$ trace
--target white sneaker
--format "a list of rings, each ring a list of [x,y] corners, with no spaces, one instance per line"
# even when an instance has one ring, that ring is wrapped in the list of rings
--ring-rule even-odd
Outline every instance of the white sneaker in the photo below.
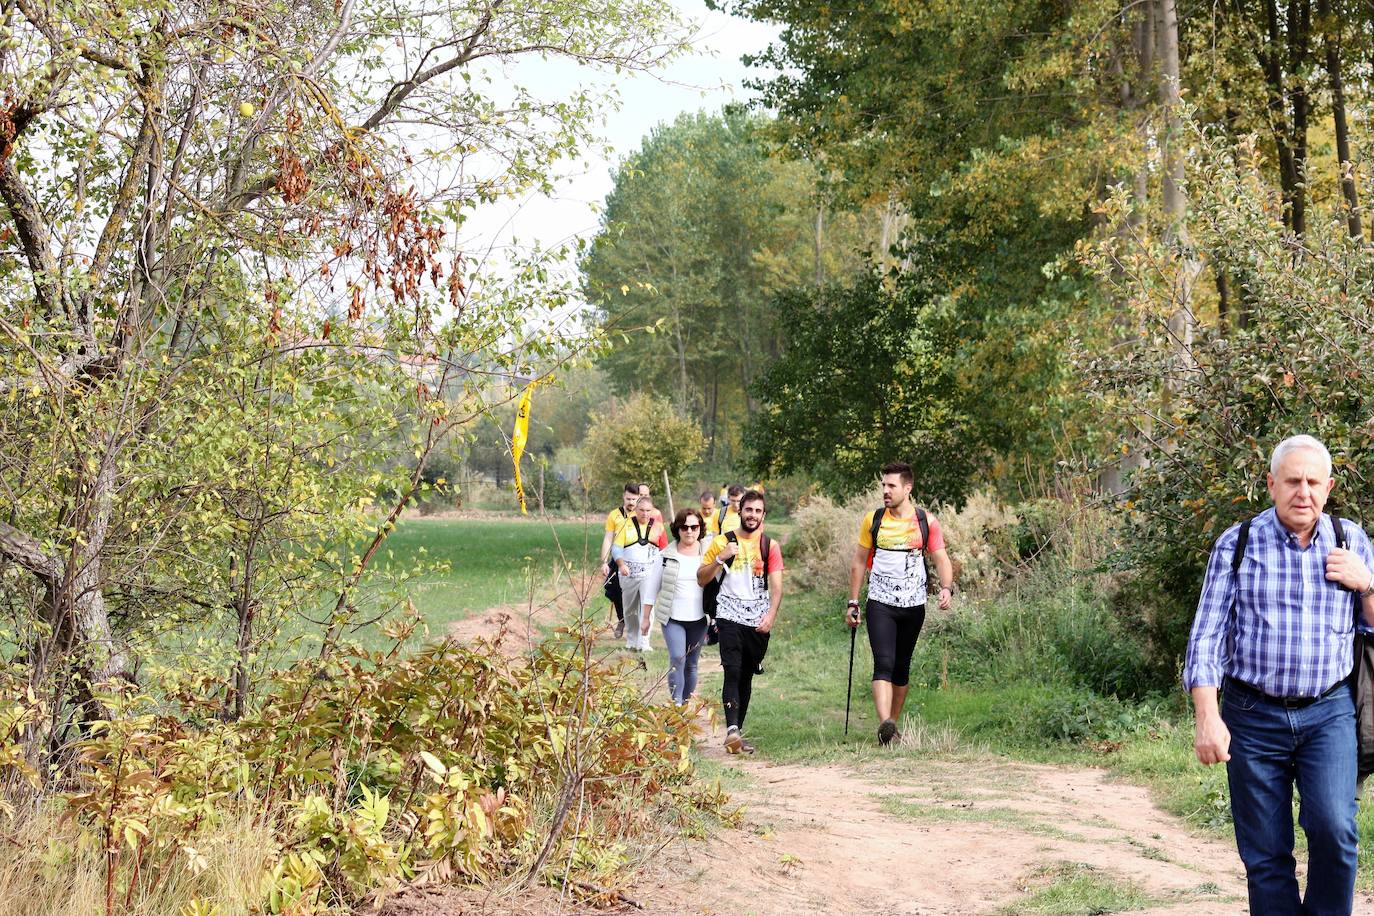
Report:
[[[650,642],[650,634],[642,634],[640,637],[639,647],[641,651],[648,652],[652,652],[653,648]]]

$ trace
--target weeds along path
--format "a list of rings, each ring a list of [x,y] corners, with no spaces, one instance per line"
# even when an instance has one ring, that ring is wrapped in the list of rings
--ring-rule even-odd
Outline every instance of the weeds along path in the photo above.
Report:
[[[1143,788],[1110,782],[1103,771],[1021,764],[995,758],[909,756],[909,750],[893,753],[890,764],[869,766],[775,764],[759,759],[724,758],[713,739],[701,748],[726,768],[734,797],[745,805],[744,824],[687,847],[663,872],[688,876],[633,891],[649,913],[757,914],[870,913],[952,916],[1014,912],[1090,913],[1119,911],[1227,916],[1244,910],[1244,879],[1234,850],[1229,844],[1196,837],[1174,818],[1156,809]]]

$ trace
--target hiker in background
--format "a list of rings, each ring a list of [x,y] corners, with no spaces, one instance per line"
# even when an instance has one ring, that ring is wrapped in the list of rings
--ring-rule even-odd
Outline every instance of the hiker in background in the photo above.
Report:
[[[722,535],[740,529],[740,502],[746,491],[743,487],[737,484],[732,484],[727,487],[726,494],[726,503],[717,510],[712,519],[713,525],[713,534]]]
[[[1333,484],[1330,453],[1318,439],[1304,435],[1283,440],[1273,451],[1266,483],[1273,507],[1223,532],[1212,549],[1188,645],[1182,680],[1195,706],[1195,754],[1204,765],[1226,762],[1237,848],[1246,870],[1251,914],[1351,914],[1357,865],[1355,712],[1350,681],[1355,617],[1374,624],[1374,550],[1361,526],[1322,513]],[[1292,804],[1295,784],[1302,800],[1298,819],[1308,840],[1307,892],[1300,896],[1295,864]]]
[[[942,611],[950,608],[953,592],[953,570],[937,518],[912,504],[913,471],[907,463],[891,462],[881,469],[883,507],[865,515],[859,527],[857,546],[851,564],[846,620],[851,629],[860,623],[859,593],[866,568],[869,572],[867,603],[867,631],[873,658],[872,692],[878,719],[878,742],[884,746],[900,735],[897,727],[908,691],[911,658],[925,618],[927,595],[926,555],[933,558],[939,578],[938,606]]]
[[[781,601],[783,564],[780,549],[763,531],[767,503],[763,495],[750,491],[740,497],[740,529],[716,536],[705,551],[696,581],[703,587],[723,572],[716,608],[721,663],[724,670],[722,700],[727,726],[725,745],[728,754],[753,753],[756,749],[743,732],[751,695],[752,681],[766,655],[771,631],[775,625]]]
[[[640,494],[640,485],[636,483],[626,483],[623,489],[622,505],[610,511],[606,519],[600,554],[602,576],[605,583],[604,591],[614,610],[616,617],[614,637],[619,639],[624,633],[625,628],[622,598],[617,574],[611,564],[613,544],[622,527],[629,522]]]
[[[658,562],[659,552],[667,546],[667,537],[662,525],[654,519],[655,511],[650,497],[640,496],[628,523],[620,528],[612,548],[612,555],[617,565],[626,623],[625,637],[627,650],[651,651],[650,639],[647,631],[641,631],[641,618],[645,601],[645,585]]]
[[[651,490],[649,484],[645,483],[638,484],[640,497],[652,500]],[[661,511],[655,507],[652,512],[652,517],[661,529],[665,528],[665,523]]]
[[[709,537],[719,532],[715,530],[716,503],[715,498],[709,490],[704,490],[699,497],[699,506],[707,528],[702,532],[700,540],[704,543],[708,541]]]
[[[697,573],[702,561],[704,543],[701,538],[707,515],[698,509],[686,508],[679,511],[669,527],[675,542],[665,550],[645,590],[645,610],[640,632],[647,638],[652,619],[660,624],[669,658],[668,685],[673,703],[682,707],[695,692],[700,651],[706,640],[707,621],[703,603],[703,587],[697,583]],[[705,496],[713,505],[714,501],[709,492]]]

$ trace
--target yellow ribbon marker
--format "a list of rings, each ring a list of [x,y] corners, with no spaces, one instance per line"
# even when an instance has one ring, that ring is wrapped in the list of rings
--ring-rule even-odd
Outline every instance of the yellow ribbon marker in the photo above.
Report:
[[[527,386],[519,402],[515,424],[511,439],[511,447],[514,469],[514,485],[521,513],[527,514],[526,501],[520,473],[520,462],[527,443],[532,391],[538,383],[536,379]]]

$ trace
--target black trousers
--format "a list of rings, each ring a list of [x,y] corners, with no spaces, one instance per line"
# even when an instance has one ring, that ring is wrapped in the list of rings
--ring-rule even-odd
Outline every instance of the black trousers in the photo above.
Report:
[[[603,588],[603,592],[613,605],[617,619],[623,621],[624,617],[622,596],[617,567],[614,561],[609,563],[610,571]]]
[[[867,629],[874,662],[873,679],[887,681],[896,687],[908,686],[910,663],[925,617],[925,604],[907,608],[893,606],[869,599],[866,606]]]
[[[757,629],[718,617],[720,658],[724,672],[722,699],[727,726],[743,727],[751,696],[753,678],[766,654],[769,642],[769,633],[759,633]]]

